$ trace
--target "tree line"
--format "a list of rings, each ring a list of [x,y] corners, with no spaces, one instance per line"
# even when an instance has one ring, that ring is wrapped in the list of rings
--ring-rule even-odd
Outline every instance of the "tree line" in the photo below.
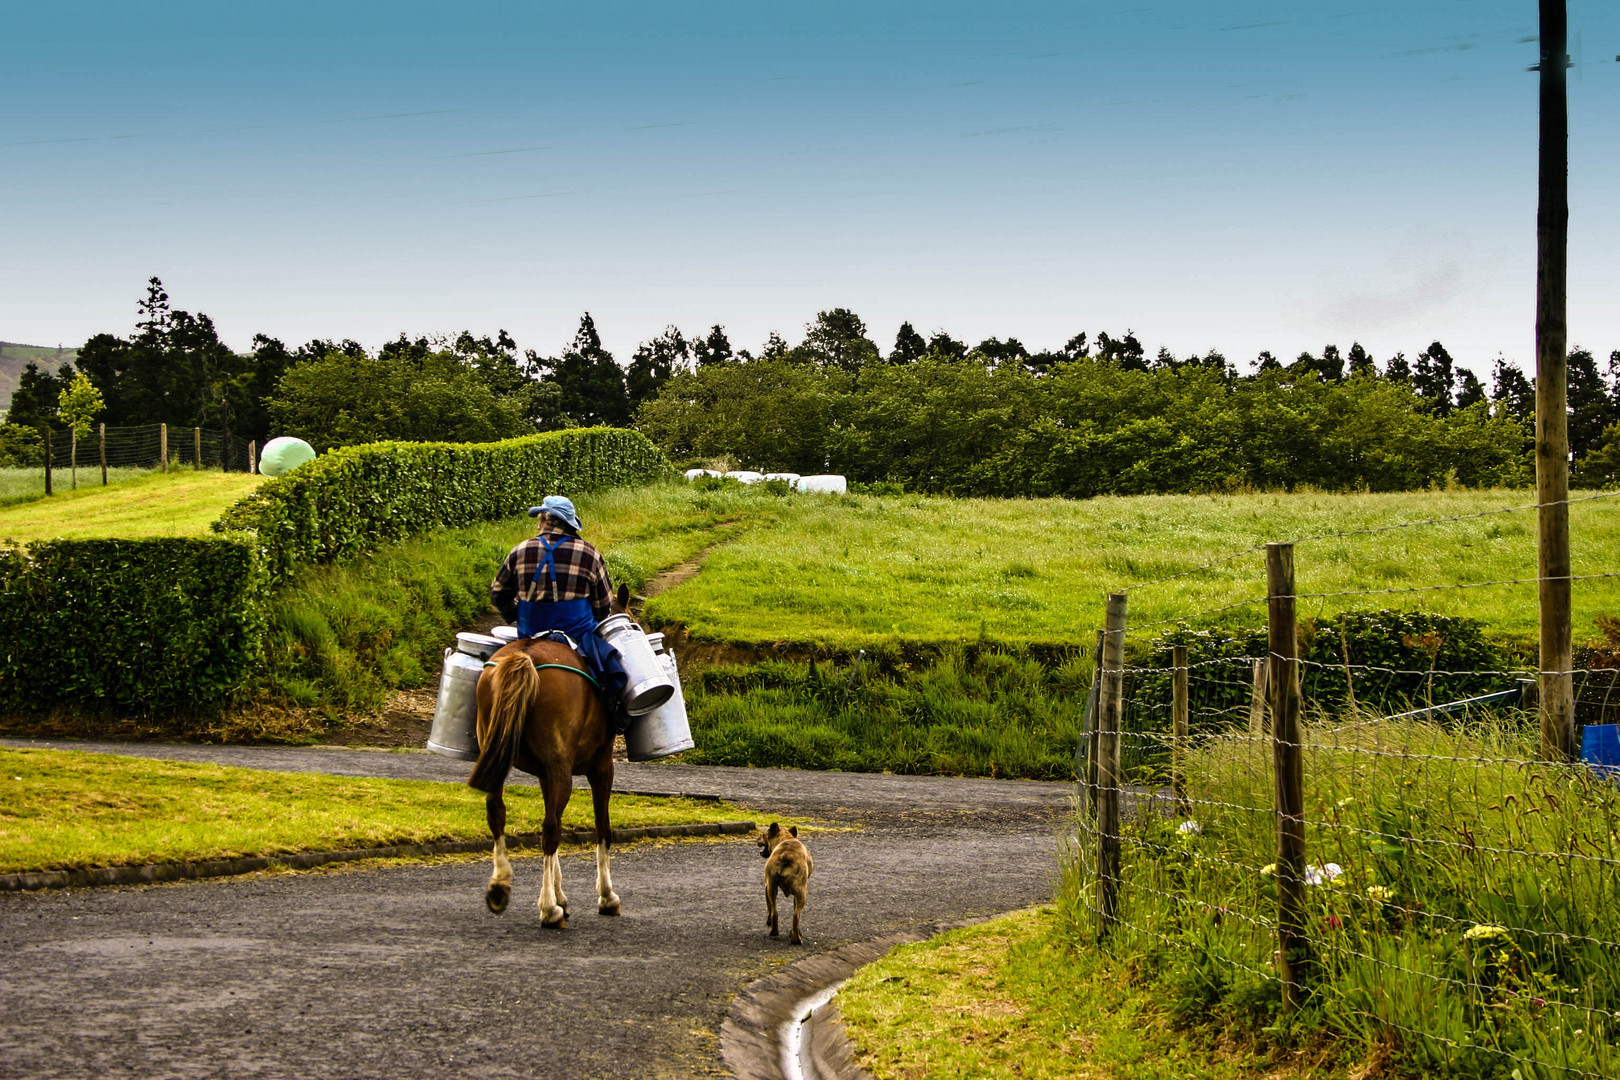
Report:
[[[722,325],[691,336],[671,326],[620,363],[604,346],[588,312],[568,346],[552,357],[520,349],[508,334],[399,338],[371,351],[352,341],[313,340],[295,348],[261,333],[242,354],[222,344],[210,317],[177,309],[155,276],[138,304],[133,334],[98,334],[55,373],[30,364],[21,375],[0,439],[0,457],[24,457],[34,428],[63,425],[73,386],[100,394],[99,422],[209,427],[261,442],[275,434],[297,434],[320,449],[384,439],[482,441],[579,425],[638,426],[679,462],[726,458],[760,469],[843,473],[858,481],[955,494],[1088,496],[1109,493],[1228,490],[1247,487],[1398,490],[1450,482],[1478,485],[1530,482],[1534,383],[1512,362],[1498,359],[1488,388],[1435,341],[1409,358],[1399,353],[1380,364],[1357,343],[1283,360],[1262,352],[1245,374],[1218,352],[1178,357],[1163,348],[1150,356],[1136,334],[1076,333],[1059,350],[1031,351],[1013,336],[966,343],[941,330],[925,336],[906,322],[885,354],[858,315],[841,307],[820,312],[796,345],[773,332],[757,353],[733,347]],[[1570,436],[1577,484],[1620,484],[1620,349],[1603,366],[1589,350],[1569,355]]]

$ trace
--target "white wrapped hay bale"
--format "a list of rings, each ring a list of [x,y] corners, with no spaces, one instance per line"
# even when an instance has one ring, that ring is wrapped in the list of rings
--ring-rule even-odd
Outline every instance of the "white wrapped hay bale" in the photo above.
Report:
[[[762,474],[756,471],[746,470],[741,470],[726,473],[727,478],[735,480],[744,484],[751,484],[759,482],[764,478]]]
[[[701,468],[694,468],[686,471],[684,475],[688,481],[703,477],[719,477],[725,475],[717,471]]]
[[[802,492],[815,493],[846,494],[848,489],[846,477],[842,475],[827,474],[823,475],[803,476],[798,480],[797,489]]]
[[[768,481],[782,481],[788,483],[790,487],[794,487],[801,478],[800,474],[789,472],[773,472],[764,474],[764,479]]]

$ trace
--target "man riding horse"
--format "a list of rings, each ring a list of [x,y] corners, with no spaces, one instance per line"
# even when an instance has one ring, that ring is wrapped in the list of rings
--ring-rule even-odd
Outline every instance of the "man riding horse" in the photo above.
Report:
[[[537,535],[518,544],[504,560],[491,585],[490,598],[497,611],[517,629],[519,640],[554,634],[564,635],[583,659],[603,693],[615,733],[622,733],[628,719],[621,701],[628,679],[617,651],[596,633],[597,625],[611,613],[613,588],[604,560],[596,548],[580,537],[581,522],[572,501],[554,494],[527,512],[540,520]]]

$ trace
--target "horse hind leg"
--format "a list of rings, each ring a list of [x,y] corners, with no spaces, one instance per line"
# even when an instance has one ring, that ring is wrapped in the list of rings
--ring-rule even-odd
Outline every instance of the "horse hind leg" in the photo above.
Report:
[[[505,818],[505,807],[501,792],[497,791],[486,796],[486,811],[495,841],[493,853],[493,868],[485,898],[488,909],[495,914],[503,913],[508,905],[511,891],[512,869],[507,854],[506,838],[504,834]]]

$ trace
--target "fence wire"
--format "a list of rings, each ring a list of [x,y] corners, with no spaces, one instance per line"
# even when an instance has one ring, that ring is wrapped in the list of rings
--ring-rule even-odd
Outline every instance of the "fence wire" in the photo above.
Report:
[[[253,471],[255,447],[247,440],[221,430],[169,427],[159,424],[138,425],[97,427],[82,436],[69,429],[51,430],[40,441],[34,465],[11,470],[31,473],[37,494],[47,490],[46,473],[50,473],[50,491],[113,483],[161,469],[217,469],[244,472]]]
[[[1543,760],[1534,693],[1540,675],[1572,675],[1578,724],[1620,724],[1620,644],[1568,672],[1542,672],[1535,666],[1445,664],[1445,641],[1413,634],[1397,652],[1362,626],[1319,620],[1313,629],[1321,649],[1297,660],[1270,656],[1265,631],[1194,633],[1185,629],[1195,618],[1265,603],[1264,597],[1132,628],[1119,684],[1116,761],[1083,760],[1080,826],[1072,861],[1079,905],[1108,947],[1135,953],[1172,977],[1179,1011],[1249,1012],[1258,1023],[1284,999],[1283,971],[1291,971],[1306,998],[1308,1023],[1392,1056],[1410,1071],[1440,1076],[1609,1077],[1620,1075],[1620,769]],[[1278,760],[1300,758],[1304,775],[1303,942],[1283,965],[1279,949],[1279,886],[1297,883],[1279,855]],[[1280,742],[1271,727],[1270,674],[1292,666],[1303,705],[1297,739]],[[1513,587],[1540,579],[1414,587],[1410,592]],[[1310,538],[1356,536],[1484,516],[1476,514]],[[1097,803],[1116,799],[1118,830],[1104,836]],[[1450,702],[1494,694],[1498,699],[1443,712]],[[1397,590],[1367,589],[1316,595],[1373,597]],[[1249,549],[1190,572],[1225,566],[1260,549]],[[1575,582],[1617,576],[1604,571],[1571,575]],[[1101,704],[1091,721],[1106,728],[1111,711]],[[1188,650],[1184,669],[1171,660],[1175,644]]]

